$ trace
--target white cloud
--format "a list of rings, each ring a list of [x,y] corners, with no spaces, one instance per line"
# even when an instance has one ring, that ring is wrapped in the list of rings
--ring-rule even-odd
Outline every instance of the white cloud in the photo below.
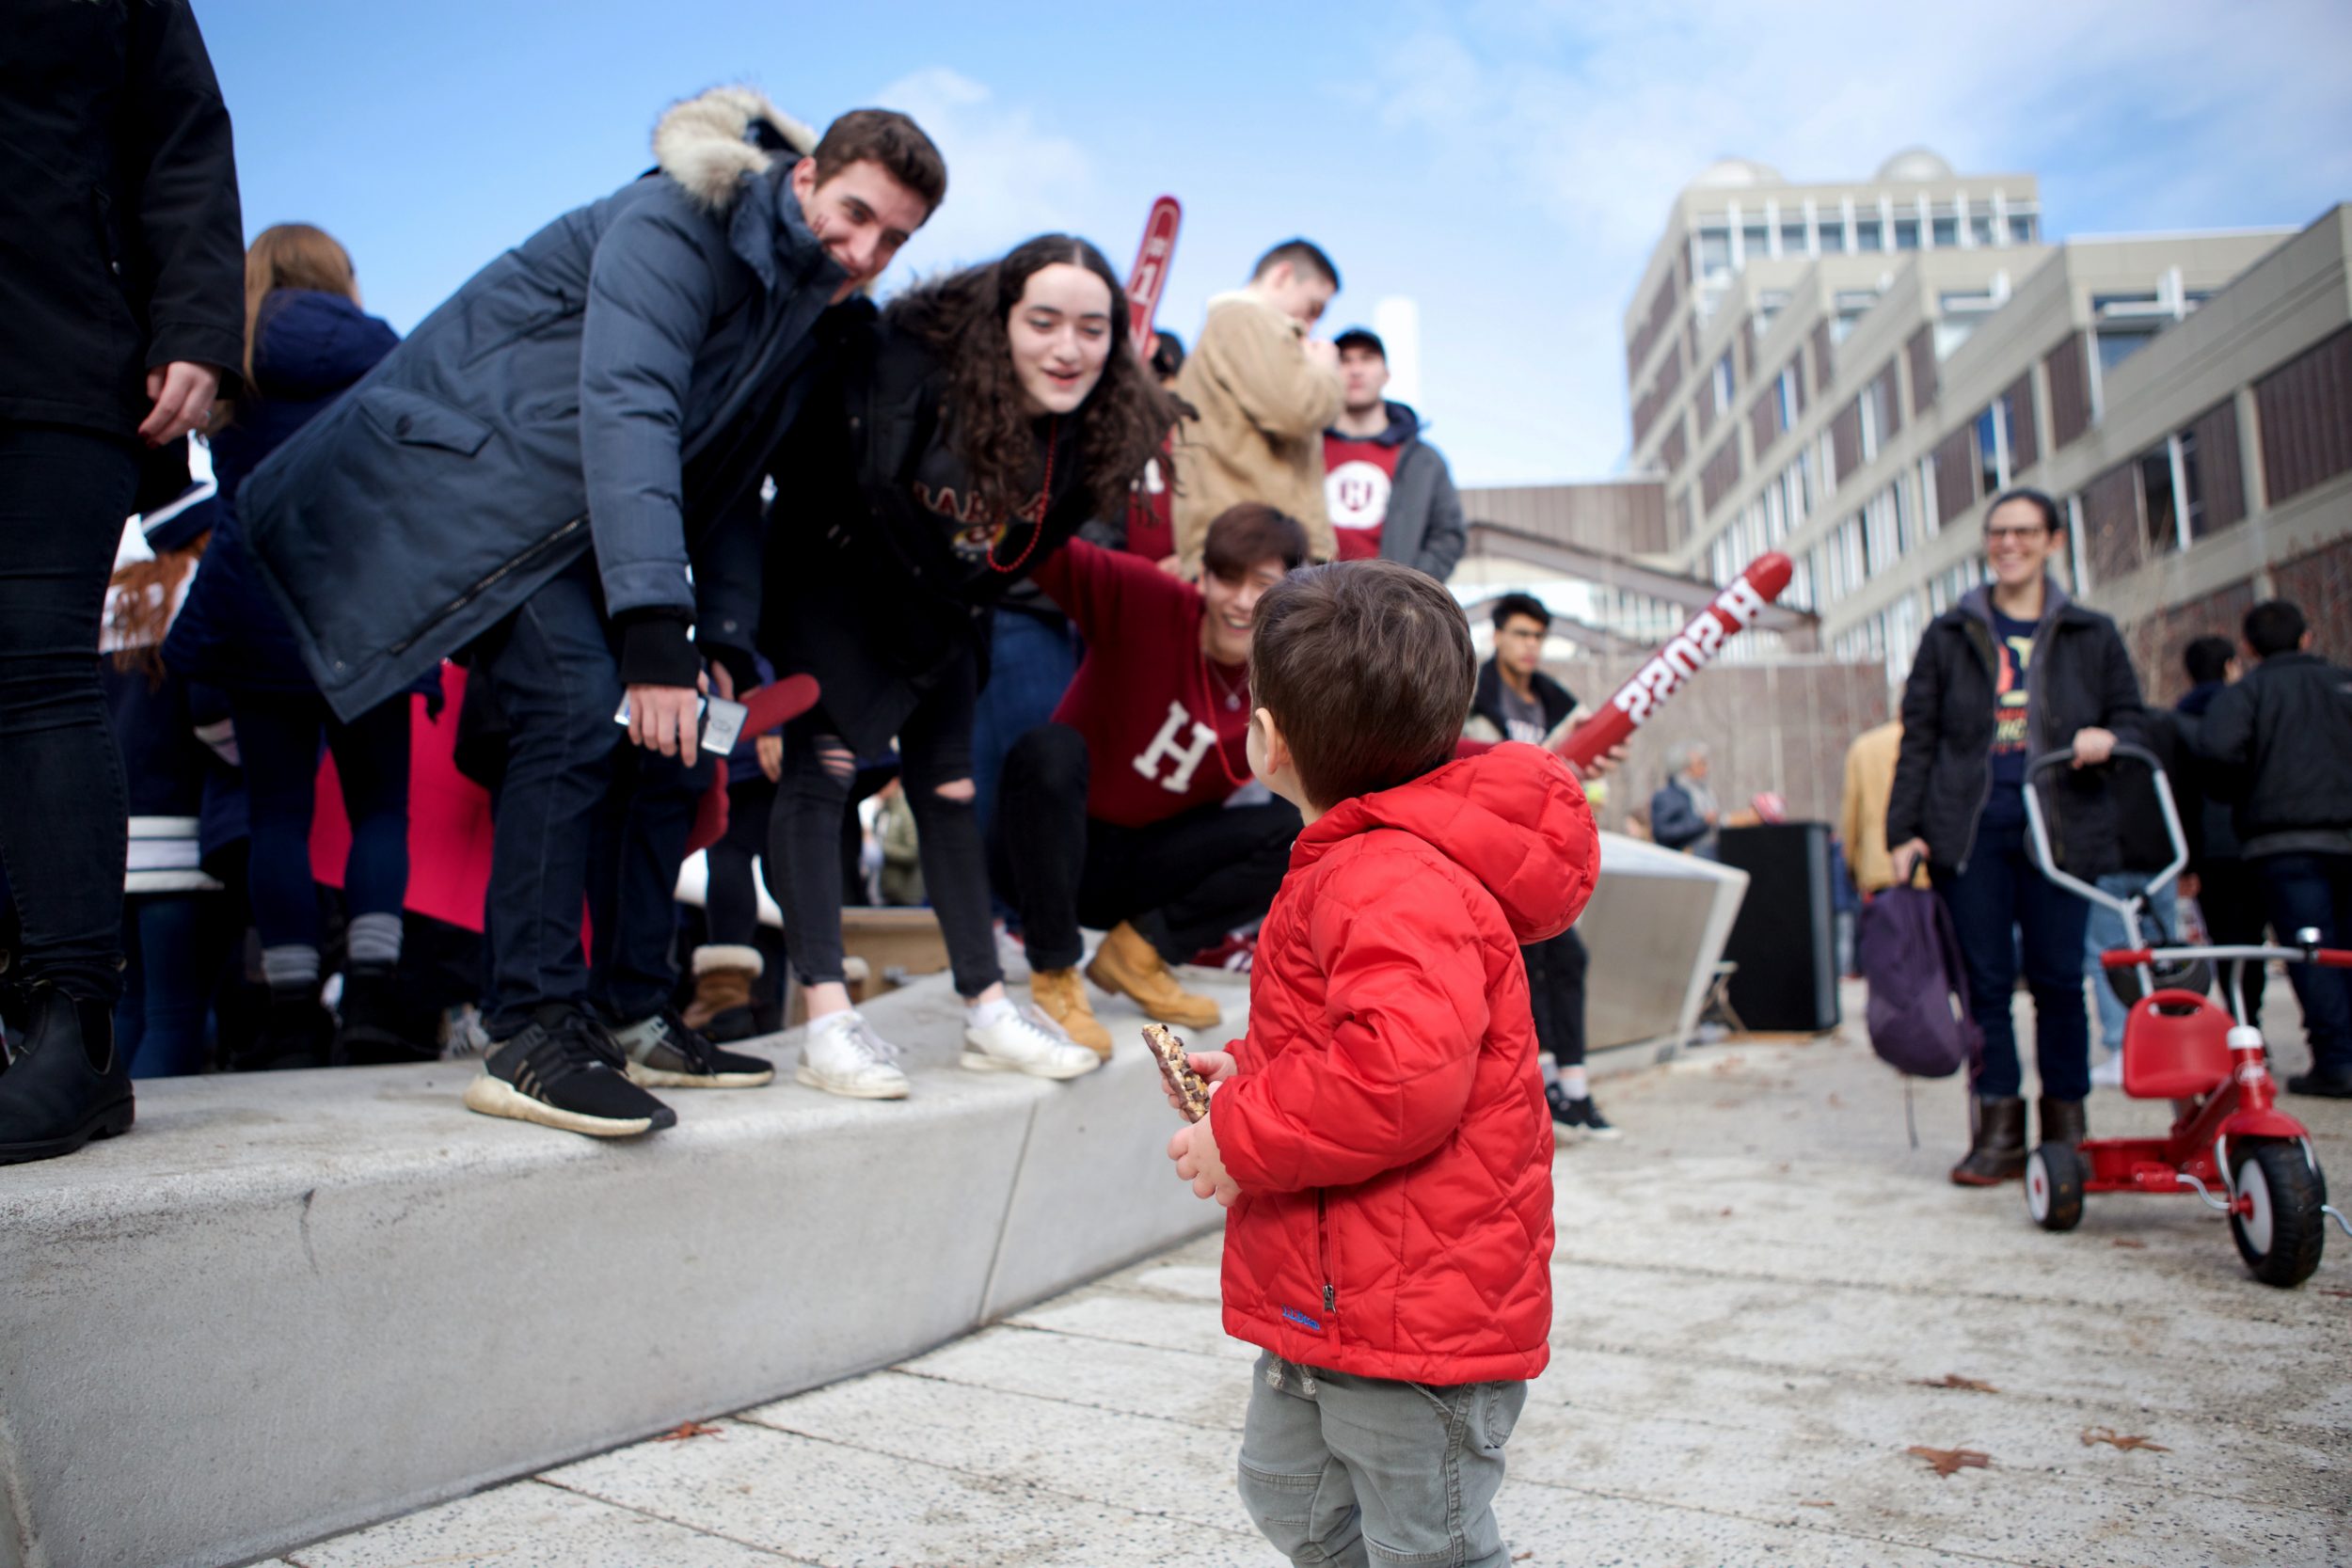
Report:
[[[1421,9],[1388,51],[1372,93],[1385,122],[1427,141],[1441,168],[1486,169],[1561,231],[1550,325],[1576,334],[1575,352],[1544,362],[1536,389],[1548,438],[1484,440],[1459,414],[1507,384],[1538,380],[1514,359],[1524,335],[1488,322],[1489,342],[1465,354],[1431,339],[1425,375],[1431,406],[1457,403],[1446,430],[1483,478],[1525,480],[1604,473],[1627,443],[1621,320],[1674,195],[1708,163],[1729,154],[1760,160],[1798,181],[1863,178],[1898,149],[1928,144],[1962,169],[2040,174],[2051,230],[2188,228],[2308,219],[2352,188],[2352,112],[2343,87],[2352,9],[2330,0],[2288,0],[2222,8],[2178,0],[1976,0],[1968,6],[1894,7],[1856,0],[1741,5],[1731,0],[1665,0],[1641,7],[1492,2],[1460,12]]]
[[[910,114],[938,144],[948,167],[948,193],[939,211],[904,250],[889,279],[891,284],[992,259],[1033,234],[1070,228],[1094,183],[1091,161],[1077,141],[1041,127],[1031,109],[1002,104],[988,87],[946,67],[931,67],[904,76],[879,90],[875,103]]]

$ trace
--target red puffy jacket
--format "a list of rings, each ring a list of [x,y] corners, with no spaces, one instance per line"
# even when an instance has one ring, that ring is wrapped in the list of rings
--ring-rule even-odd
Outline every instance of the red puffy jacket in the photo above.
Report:
[[[1562,760],[1534,746],[1511,742],[1394,789],[1347,800],[1303,831],[1257,945],[1248,1037],[1232,1045],[1239,1072],[1215,1093],[1211,1123],[1225,1164],[1243,1194],[1228,1215],[1222,1290],[1226,1331],[1295,1363],[1386,1379],[1444,1384],[1534,1378],[1549,1362],[1553,1141],[1541,1083],[1521,946],[1565,930],[1587,903],[1598,867],[1597,835],[1581,787]]]

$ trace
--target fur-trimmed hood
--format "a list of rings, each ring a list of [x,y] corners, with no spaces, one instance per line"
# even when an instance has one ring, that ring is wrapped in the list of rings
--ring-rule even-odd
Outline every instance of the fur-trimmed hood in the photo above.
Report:
[[[811,127],[784,114],[763,94],[749,86],[718,87],[671,105],[659,119],[652,139],[657,166],[709,211],[723,211],[734,202],[745,177],[762,173],[773,166],[777,152],[806,156],[819,138]]]

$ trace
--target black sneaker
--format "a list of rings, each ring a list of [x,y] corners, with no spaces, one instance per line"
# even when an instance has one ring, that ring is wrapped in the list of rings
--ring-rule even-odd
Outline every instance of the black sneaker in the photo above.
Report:
[[[262,1026],[252,1040],[232,1058],[231,1067],[236,1071],[296,1070],[322,1068],[331,1065],[335,1021],[319,1000],[316,985],[283,990],[272,989]]]
[[[541,1007],[523,1031],[493,1044],[484,1059],[485,1071],[469,1083],[463,1097],[467,1106],[478,1113],[524,1120],[593,1136],[629,1136],[670,1127],[675,1123],[675,1112],[629,1081],[620,1051],[599,1024],[580,1009],[559,1004]]]
[[[2352,1099],[2352,1068],[2339,1066],[2327,1069],[2314,1068],[2312,1071],[2288,1077],[2285,1085],[2287,1092],[2297,1095],[2337,1099]]]
[[[341,1025],[338,1038],[343,1059],[351,1065],[409,1064],[437,1060],[440,1053],[437,1040],[437,1019],[403,993],[397,974],[390,967],[354,966],[346,972],[341,1004]]]
[[[1546,1086],[1546,1097],[1550,1109],[1556,1141],[1567,1141],[1581,1136],[1607,1140],[1621,1137],[1621,1132],[1602,1117],[1591,1097],[1570,1098],[1557,1083]]]
[[[675,1008],[665,1005],[659,1012],[632,1023],[610,1025],[610,1033],[625,1056],[627,1076],[634,1083],[648,1087],[749,1088],[770,1084],[776,1075],[771,1062],[723,1049],[686,1023]]]

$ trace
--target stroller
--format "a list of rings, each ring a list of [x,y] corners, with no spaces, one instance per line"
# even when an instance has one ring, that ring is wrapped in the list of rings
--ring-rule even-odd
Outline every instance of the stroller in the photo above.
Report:
[[[2056,752],[2033,760],[2025,795],[2030,856],[2046,878],[2074,895],[2119,914],[2135,945],[2101,955],[2105,979],[2128,1009],[2122,1045],[2122,1089],[2131,1098],[2171,1101],[2177,1116],[2164,1137],[2089,1139],[2077,1147],[2044,1142],[2028,1155],[2025,1190],[2032,1220],[2048,1231],[2068,1231],[2080,1223],[2086,1193],[2193,1193],[2228,1217],[2238,1251],[2256,1279],[2283,1289],[2299,1285],[2318,1268],[2329,1218],[2352,1236],[2352,1221],[2328,1202],[2325,1181],[2303,1124],[2279,1109],[2261,1030],[2245,1013],[2244,966],[2277,959],[2352,969],[2352,951],[2319,948],[2315,929],[2297,933],[2297,946],[2175,945],[2146,913],[2146,893],[2121,898],[2064,872],[2055,862],[2035,780],[2046,769],[2073,764],[2071,752]],[[2114,754],[2149,767],[2173,853],[2171,861],[2148,885],[2152,895],[2177,878],[2187,863],[2187,846],[2169,783],[2157,758],[2141,748],[2122,743]],[[2227,1012],[2206,997],[2217,965],[2232,1003]]]

